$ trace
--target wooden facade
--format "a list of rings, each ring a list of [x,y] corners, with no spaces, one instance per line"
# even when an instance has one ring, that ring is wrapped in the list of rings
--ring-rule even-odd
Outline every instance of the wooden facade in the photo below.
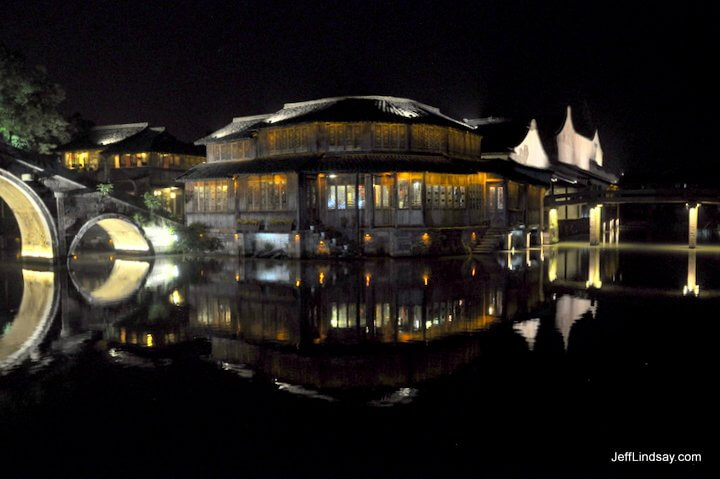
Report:
[[[318,102],[288,105],[277,114],[235,119],[233,123],[198,142],[207,146],[207,163],[194,168],[180,178],[185,184],[187,222],[205,222],[233,248],[239,234],[245,238],[254,233],[309,233],[305,237],[318,237],[308,243],[301,239],[302,255],[320,253],[341,246],[358,249],[367,254],[388,254],[395,255],[459,253],[491,227],[500,228],[542,226],[542,198],[549,178],[526,176],[516,171],[512,162],[484,161],[481,157],[481,137],[468,125],[441,115],[436,109],[406,100],[380,97],[355,97],[352,107],[362,111],[392,100],[391,114],[367,114],[367,121],[358,121],[356,112],[342,106],[349,99],[328,99],[318,114],[311,111]],[[330,238],[332,247],[327,248],[323,238]],[[333,121],[323,121],[323,114]],[[344,114],[349,121],[339,121]]]

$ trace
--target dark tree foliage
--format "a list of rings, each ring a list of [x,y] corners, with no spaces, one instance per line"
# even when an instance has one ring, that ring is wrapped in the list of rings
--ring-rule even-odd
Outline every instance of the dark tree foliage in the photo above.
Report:
[[[219,239],[208,235],[207,230],[207,225],[196,223],[188,226],[182,226],[176,231],[177,237],[176,248],[176,252],[183,253],[196,253],[211,252],[219,250],[222,246]]]
[[[29,67],[21,55],[0,44],[0,140],[10,144],[18,149],[40,153],[50,153],[56,146],[69,140],[71,131],[70,125],[58,111],[58,107],[65,97],[63,89],[58,85],[49,81],[43,67]]]

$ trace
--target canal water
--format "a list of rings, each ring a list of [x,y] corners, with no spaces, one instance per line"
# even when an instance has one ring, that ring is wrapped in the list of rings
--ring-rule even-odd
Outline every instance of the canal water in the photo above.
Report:
[[[0,465],[3,477],[615,477],[703,477],[714,452],[708,447],[715,402],[717,312],[720,308],[720,251],[653,246],[587,248],[571,245],[470,258],[328,262],[165,257],[150,259],[87,254],[72,258],[66,267],[43,267],[5,258],[0,267]],[[610,459],[625,452],[702,453],[701,464],[613,463]]]

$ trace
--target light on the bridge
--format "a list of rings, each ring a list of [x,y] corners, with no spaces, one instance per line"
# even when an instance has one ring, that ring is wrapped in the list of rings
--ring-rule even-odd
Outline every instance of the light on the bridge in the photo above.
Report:
[[[123,251],[148,252],[150,248],[147,242],[137,227],[129,221],[119,218],[105,218],[97,222],[97,223],[110,237],[116,250]]]
[[[0,196],[14,214],[20,232],[21,242],[21,256],[39,258],[50,259],[54,258],[52,227],[47,220],[43,210],[44,206],[33,195],[32,190],[23,183],[18,182],[14,183],[9,179],[0,175]]]

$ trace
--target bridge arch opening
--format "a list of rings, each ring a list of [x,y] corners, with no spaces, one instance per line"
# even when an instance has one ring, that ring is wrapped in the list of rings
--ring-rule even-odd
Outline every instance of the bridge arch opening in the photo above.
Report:
[[[101,215],[90,220],[82,226],[73,239],[68,251],[68,255],[72,257],[80,247],[82,240],[91,229],[95,228],[99,228],[109,237],[109,241],[115,251],[120,252],[154,255],[154,252],[152,244],[145,234],[142,228],[138,225],[130,218],[126,216],[118,214],[111,213]]]
[[[13,175],[0,169],[0,197],[7,205],[14,216],[20,233],[21,250],[20,255],[25,258],[52,259],[58,257],[58,236],[56,226],[52,216],[40,197],[25,183]]]

